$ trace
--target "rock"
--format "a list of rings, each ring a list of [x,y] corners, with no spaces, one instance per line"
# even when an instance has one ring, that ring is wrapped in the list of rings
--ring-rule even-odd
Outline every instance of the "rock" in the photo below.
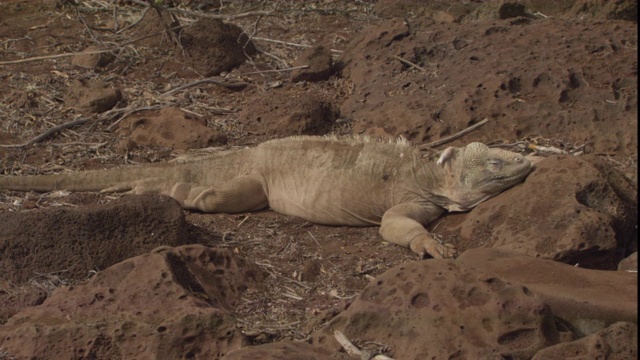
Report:
[[[299,82],[303,81],[316,82],[326,80],[333,74],[334,70],[331,50],[321,45],[317,45],[306,50],[293,62],[293,67],[308,65],[309,68],[297,69],[292,72],[292,82]]]
[[[177,108],[162,108],[164,109],[141,112],[129,117],[119,124],[118,131],[127,138],[119,144],[120,150],[129,150],[138,146],[157,146],[170,147],[174,149],[196,149],[218,145],[225,144],[228,139],[225,135],[214,129],[207,127],[206,119],[190,115]]]
[[[91,52],[103,50],[95,46],[89,46],[81,52],[85,54],[72,57],[71,62],[74,65],[86,68],[93,69],[104,67],[110,63],[115,60],[115,56],[109,52],[95,53]]]
[[[638,302],[637,287],[637,274],[614,271],[591,270],[502,250],[492,249],[477,249],[464,252],[457,260],[464,265],[476,269],[480,272],[490,274],[505,281],[521,284],[549,305],[553,315],[569,323],[579,336],[595,333],[618,321],[637,322]]]
[[[163,251],[154,252],[126,260],[100,272],[85,285],[58,288],[42,305],[21,311],[0,328],[0,349],[17,358],[66,359],[76,358],[111,359],[148,359],[152,358],[179,359],[189,358],[208,359],[219,358],[229,351],[240,347],[244,339],[229,311],[239,304],[241,295],[246,289],[259,287],[264,275],[255,265],[235,256],[227,250],[212,249],[199,245],[189,245]]]
[[[337,111],[331,102],[324,97],[320,92],[313,90],[302,91],[286,87],[281,89],[272,89],[267,96],[262,96],[254,101],[247,104],[239,114],[242,123],[246,124],[246,130],[259,136],[282,137],[293,135],[320,135],[327,134],[331,129],[337,118]]]
[[[349,308],[335,317],[322,329],[314,333],[312,342],[315,346],[337,350],[340,346],[333,337],[334,330],[342,331],[348,339],[357,339],[361,343],[371,341],[391,348],[391,356],[397,359],[442,359],[463,358],[472,359],[505,358],[523,359],[532,357],[540,349],[574,337],[570,332],[556,328],[553,315],[546,304],[526,287],[509,281],[502,277],[480,272],[464,263],[452,260],[430,260],[402,264],[394,267],[375,279],[358,295]]]
[[[99,205],[89,205],[78,208],[63,207],[29,211],[0,213],[0,248],[3,254],[0,263],[0,273],[5,279],[16,285],[24,284],[37,273],[44,274],[53,273],[69,281],[85,279],[91,271],[104,269],[127,258],[145,253],[161,245],[175,246],[189,243],[190,239],[186,222],[181,208],[175,200],[162,196],[142,195],[140,196],[127,196],[107,204]]]
[[[637,349],[638,331],[637,324],[625,322],[618,322],[596,333],[572,342],[558,344],[538,351],[532,360],[560,359],[569,360],[592,359],[623,360],[630,360],[638,358]]]
[[[463,251],[470,248],[489,247],[511,250],[537,257],[556,260],[581,267],[614,270],[634,238],[637,210],[636,189],[610,165],[595,157],[552,156],[537,163],[535,169],[523,183],[481,204],[467,214],[450,216],[436,230]]]
[[[110,85],[99,80],[73,80],[69,89],[64,98],[64,102],[79,112],[84,114],[97,113],[101,113],[111,109],[122,100],[122,92],[118,89],[111,88]]]
[[[622,260],[618,265],[618,271],[636,271],[637,273],[638,267],[638,255],[637,251],[636,251],[629,256]]]
[[[281,341],[279,342],[256,346],[248,347],[233,351],[224,356],[221,360],[253,360],[257,359],[264,360],[339,360],[341,359],[346,360],[351,359],[345,354],[341,354],[318,348],[306,343],[289,341]]]
[[[202,18],[184,29],[180,36],[181,43],[187,54],[186,60],[191,67],[205,76],[210,76],[217,75],[224,71],[228,71],[244,63],[246,57],[256,53],[256,49],[252,41],[249,40],[247,35],[237,26],[232,24],[224,23],[220,20],[214,19]]]

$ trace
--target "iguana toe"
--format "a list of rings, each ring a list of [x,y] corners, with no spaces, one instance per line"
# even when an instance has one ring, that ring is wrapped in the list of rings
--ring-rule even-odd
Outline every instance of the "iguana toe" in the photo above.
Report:
[[[441,243],[429,236],[422,237],[416,238],[410,243],[410,249],[415,253],[423,257],[425,253],[430,255],[433,259],[451,259],[457,257],[457,251],[454,245],[445,243]]]

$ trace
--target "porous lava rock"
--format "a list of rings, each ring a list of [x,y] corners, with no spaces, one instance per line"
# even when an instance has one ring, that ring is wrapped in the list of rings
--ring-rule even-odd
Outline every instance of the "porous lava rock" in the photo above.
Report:
[[[557,328],[553,315],[547,305],[526,287],[506,280],[502,277],[480,272],[455,260],[430,260],[402,264],[394,267],[375,279],[362,291],[348,308],[334,318],[322,329],[313,334],[313,345],[336,349],[340,347],[333,335],[335,330],[341,331],[348,339],[357,339],[361,342],[371,341],[390,347],[393,357],[399,359],[440,359],[463,358],[473,359],[490,358],[504,358],[523,359],[532,357],[538,350],[557,343],[562,340],[571,339],[573,335],[563,327]]]
[[[550,307],[552,313],[566,323],[579,336],[592,334],[620,321],[636,323],[638,311],[637,274],[617,271],[585,269],[549,260],[540,259],[510,251],[495,249],[474,249],[465,252],[456,260],[481,272],[491,274],[506,281],[521,284],[538,296]]]
[[[451,236],[452,240],[461,251],[472,248],[489,247],[512,250],[533,256],[550,259],[588,268],[615,270],[619,262],[634,245],[637,208],[637,190],[631,182],[603,160],[593,157],[552,156],[537,163],[535,169],[522,183],[492,199],[486,201],[467,214],[450,216],[437,229],[438,233]]]
[[[618,322],[604,329],[583,338],[570,342],[562,343],[543,349],[536,353],[532,360],[562,359],[567,360],[592,359],[623,360],[633,360],[638,358],[638,331],[637,324],[626,322]]]
[[[86,358],[105,359],[173,359],[190,358],[213,359],[219,358],[229,351],[240,347],[245,340],[229,311],[239,303],[241,294],[249,288],[255,289],[265,277],[256,266],[225,250],[213,249],[200,245],[188,245],[154,252],[128,259],[100,272],[86,284],[59,288],[41,305],[21,311],[0,328],[0,348],[18,359],[28,358],[55,359]]]
[[[636,251],[621,261],[618,265],[618,270],[621,271],[637,271],[638,269],[638,255],[637,251]]]

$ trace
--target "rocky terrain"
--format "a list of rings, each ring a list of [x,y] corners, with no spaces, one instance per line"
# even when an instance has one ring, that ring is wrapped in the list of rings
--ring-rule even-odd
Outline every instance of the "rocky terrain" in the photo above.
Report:
[[[166,161],[292,135],[364,134],[376,137],[404,137],[432,152],[476,141],[537,157],[536,167],[525,182],[479,205],[472,212],[446,214],[428,229],[460,250],[458,259],[416,259],[410,250],[383,242],[376,228],[326,227],[268,211],[246,214],[206,214],[182,210],[174,200],[163,196],[54,192],[45,194],[0,191],[0,360],[17,359],[422,359],[637,359],[637,1],[460,1],[167,1],[161,2],[82,0],[0,0],[0,175],[44,174]]]

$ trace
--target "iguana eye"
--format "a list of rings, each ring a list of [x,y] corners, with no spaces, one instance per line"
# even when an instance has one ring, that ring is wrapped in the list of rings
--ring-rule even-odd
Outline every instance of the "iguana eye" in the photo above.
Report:
[[[489,165],[495,168],[501,168],[503,165],[503,161],[499,159],[489,159],[488,162]]]

